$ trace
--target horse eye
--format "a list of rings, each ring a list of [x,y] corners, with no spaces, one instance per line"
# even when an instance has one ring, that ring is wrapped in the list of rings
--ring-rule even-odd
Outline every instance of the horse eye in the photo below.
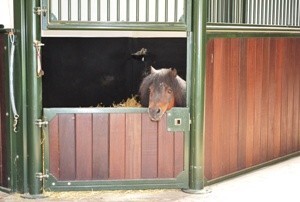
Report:
[[[170,95],[173,91],[173,90],[169,88],[167,91]]]

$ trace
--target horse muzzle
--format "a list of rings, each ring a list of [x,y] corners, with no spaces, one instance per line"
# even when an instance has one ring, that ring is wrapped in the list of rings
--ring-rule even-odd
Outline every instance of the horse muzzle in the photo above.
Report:
[[[164,112],[161,108],[157,107],[153,108],[148,108],[148,112],[149,116],[152,121],[159,121],[163,115],[164,113]]]

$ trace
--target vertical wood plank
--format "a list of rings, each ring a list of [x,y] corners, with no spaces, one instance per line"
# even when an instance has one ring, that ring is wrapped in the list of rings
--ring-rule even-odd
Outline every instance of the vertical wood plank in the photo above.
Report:
[[[269,54],[270,50],[269,41],[263,40],[263,63],[261,64],[263,67],[262,78],[262,107],[261,130],[261,152],[260,156],[261,162],[266,162],[267,160],[268,146],[268,134],[269,104],[269,67],[270,59]]]
[[[184,172],[184,151],[185,147],[184,134],[183,132],[175,132],[174,141],[174,176],[172,177],[177,177],[183,170]]]
[[[125,129],[125,114],[111,114],[110,117],[110,150],[109,171],[109,178],[112,179],[124,179],[125,177]]]
[[[92,178],[92,118],[91,114],[76,114],[76,167],[76,179],[79,180],[91,180]]]
[[[59,143],[60,149],[59,147],[60,155],[60,180],[75,180],[76,176],[75,154],[76,150],[75,149],[75,119],[74,114],[60,114],[59,117]]]
[[[270,58],[273,58],[276,54],[276,44],[274,43],[274,39],[270,38],[268,39],[264,39],[269,41],[269,47],[270,47],[268,59],[270,61],[269,66],[269,104],[268,129],[267,133],[268,135],[267,139],[268,144],[267,149],[267,159],[270,160],[274,158],[274,150],[275,148],[274,143],[275,123],[275,117],[276,89],[276,76],[275,72],[276,64],[276,60]]]
[[[294,100],[294,82],[295,84],[294,77],[294,70],[293,72],[294,66],[294,59],[295,51],[294,44],[292,38],[288,38],[287,41],[287,47],[289,51],[286,53],[287,65],[285,68],[287,68],[287,90],[288,94],[287,119],[287,135],[286,139],[287,147],[287,154],[292,153],[293,149],[293,128]]]
[[[238,84],[239,75],[240,63],[240,57],[241,47],[245,40],[243,39],[236,39],[231,41],[231,50],[228,51],[231,53],[229,73],[229,87],[228,92],[230,99],[228,108],[229,112],[229,116],[230,128],[229,126],[230,131],[229,134],[230,134],[229,138],[230,142],[230,154],[229,152],[230,160],[230,168],[229,172],[233,172],[237,171],[238,166],[237,165],[238,143],[238,130],[239,126],[238,117],[238,91],[239,93]]]
[[[253,141],[254,131],[254,124],[255,92],[255,68],[257,60],[256,59],[256,52],[257,48],[261,48],[256,45],[257,40],[259,39],[248,39],[247,42],[247,56],[246,60],[247,65],[246,70],[247,77],[246,90],[246,107],[247,105],[246,114],[246,148],[245,146],[246,152],[246,160],[245,164],[247,168],[253,165],[253,147],[254,139]]]
[[[300,127],[300,67],[300,60],[298,56],[298,54],[295,54],[295,59],[294,57],[295,63],[294,70],[295,78],[294,97],[294,111],[295,113],[293,119],[293,129],[294,141],[293,139],[294,145],[294,151],[299,151],[300,142],[299,144],[300,138],[300,133],[299,135]],[[295,44],[295,53],[298,53],[299,53],[300,49],[300,41],[297,37],[294,42]]]
[[[174,136],[173,132],[167,132],[167,124],[166,114],[164,114],[160,121],[158,123],[158,178],[172,178],[174,175]]]
[[[157,144],[158,138],[157,123],[151,121],[147,113],[143,113],[145,114],[142,114],[142,178],[157,178],[158,174],[157,171],[158,151],[158,142]]]
[[[222,151],[221,147],[222,143],[220,137],[221,132],[222,134],[222,95],[223,67],[224,61],[223,63],[224,45],[224,39],[215,39],[214,48],[215,52],[214,56],[213,87],[213,110],[213,127],[212,132],[213,130],[212,147],[212,178],[215,178],[220,176],[222,172],[222,164],[220,163],[222,160]]]
[[[231,68],[230,64],[231,52],[230,53],[231,47],[231,41],[236,39],[232,39],[228,38],[229,39],[224,39],[224,44],[223,48],[224,52],[223,56],[223,67],[219,67],[222,68],[223,73],[222,78],[222,102],[220,103],[222,108],[221,115],[221,134],[219,134],[222,152],[221,153],[221,159],[223,159],[221,174],[222,175],[226,175],[224,174],[229,173],[230,167],[230,129],[232,125],[232,123],[230,123],[229,116],[230,118],[229,113],[231,113],[228,109],[229,103],[231,102],[231,98],[228,93],[229,89],[229,84],[231,79],[229,73]]]
[[[126,155],[125,178],[128,179],[137,179],[141,178],[141,125],[141,114],[126,114]]]
[[[246,145],[247,121],[246,116],[247,118],[247,65],[247,59],[246,61],[247,54],[246,50],[248,41],[248,39],[246,39],[245,43],[242,43],[241,54],[240,72],[239,81],[239,104],[238,108],[239,114],[239,125],[238,146],[238,152],[237,150],[238,156],[238,161],[237,165],[239,170],[245,168],[246,166],[246,149],[245,151]]]
[[[254,88],[255,96],[254,123],[253,144],[253,165],[258,165],[261,161],[260,157],[261,151],[261,140],[260,142],[261,136],[261,128],[262,108],[262,98],[263,68],[263,46],[262,39],[257,39],[256,44],[256,61],[254,69],[255,73],[255,81]]]
[[[286,58],[287,55],[289,51],[287,51],[287,39],[285,38],[281,38],[283,39],[277,39],[282,41],[285,52],[283,52],[284,56],[283,57],[282,79],[282,86],[281,113],[281,141],[280,139],[281,145],[281,149],[280,156],[287,154],[287,128],[288,122],[287,124],[288,118],[288,92],[288,77],[287,72],[288,58]]]
[[[204,164],[205,162],[205,166],[204,173],[205,171],[205,176],[208,180],[213,178],[212,177],[212,152],[213,130],[213,104],[212,106],[213,100],[213,78],[214,72],[213,74],[214,68],[214,40],[210,40],[207,44],[206,61],[206,82],[205,89],[206,87],[205,94],[205,149],[205,159]]]
[[[108,179],[109,175],[109,143],[109,115],[107,114],[93,114],[93,167],[93,179],[97,179],[102,180]]]
[[[274,42],[276,46],[275,51],[276,49],[275,56],[275,62],[276,60],[275,67],[275,96],[275,104],[274,109],[275,107],[274,116],[275,120],[274,121],[274,151],[273,149],[274,154],[274,158],[278,158],[280,156],[281,146],[281,112],[282,104],[281,106],[282,98],[282,79],[283,71],[284,63],[283,65],[284,59],[283,60],[285,48],[284,50],[284,45],[283,41],[278,39],[272,41]]]
[[[49,164],[50,173],[58,179],[60,179],[59,170],[60,170],[59,157],[60,153],[59,148],[59,127],[58,116],[55,116],[49,123],[49,160],[50,166]]]

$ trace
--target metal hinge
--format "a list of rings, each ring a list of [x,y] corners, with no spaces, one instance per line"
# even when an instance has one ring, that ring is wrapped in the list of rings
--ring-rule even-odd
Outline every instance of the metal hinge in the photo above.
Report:
[[[47,11],[46,7],[35,7],[34,9],[34,13],[38,15],[41,15],[46,16]]]
[[[36,173],[36,178],[37,178],[41,181],[44,179],[48,179],[49,177],[49,175],[48,174],[44,174],[40,172],[38,173]]]
[[[42,119],[37,119],[35,122],[35,126],[36,124],[39,128],[46,127],[48,125],[48,121]]]

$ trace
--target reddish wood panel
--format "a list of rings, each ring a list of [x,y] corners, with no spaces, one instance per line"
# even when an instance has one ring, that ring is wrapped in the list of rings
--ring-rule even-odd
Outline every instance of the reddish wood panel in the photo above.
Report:
[[[56,178],[63,181],[70,180],[111,180],[134,179],[165,178],[172,178],[176,177],[184,170],[185,144],[183,132],[167,132],[167,120],[165,114],[160,122],[152,122],[147,113],[141,114],[82,114],[61,114],[53,118],[49,123],[50,171]]]
[[[167,123],[166,115],[164,115],[158,123],[158,178],[172,178],[174,175],[174,133],[172,132],[167,132],[166,127],[167,129],[166,121]]]
[[[112,179],[124,179],[125,177],[125,131],[126,133],[125,124],[125,114],[110,114],[110,137],[109,158],[109,178]]]
[[[50,166],[49,164],[50,173],[58,179],[60,179],[60,168],[59,149],[59,120],[58,116],[55,116],[49,123],[49,156]]]
[[[75,180],[76,178],[76,160],[75,156],[76,152],[75,135],[75,118],[74,114],[62,114],[60,115],[59,116],[59,144],[60,172],[60,180]]]
[[[296,38],[237,38],[235,39],[216,39],[209,41],[207,46],[206,67],[206,91],[205,124],[205,175],[207,179],[213,179],[289,154],[299,150],[300,88],[299,72],[300,58],[296,56],[300,49],[300,39]]]
[[[148,114],[142,114],[142,178],[157,178],[158,175],[157,170],[157,162],[158,156],[157,158],[158,150],[158,142],[157,123],[150,120]]]
[[[174,176],[172,177],[177,177],[183,170],[184,172],[184,155],[185,155],[184,151],[185,147],[184,148],[185,143],[184,138],[184,133],[182,132],[175,132],[174,135]]]
[[[142,134],[141,125],[141,114],[126,114],[126,151],[125,153],[126,157],[125,174],[125,178],[128,179],[140,179],[141,177],[141,163],[142,159],[141,158],[142,143],[141,132]]]
[[[91,180],[92,178],[92,118],[91,114],[76,114],[76,126],[75,124],[76,132],[76,180]]]
[[[93,179],[97,179],[101,180],[108,179],[109,175],[109,158],[108,153],[109,155],[109,115],[107,114],[93,114],[93,156],[92,154],[93,160]]]

